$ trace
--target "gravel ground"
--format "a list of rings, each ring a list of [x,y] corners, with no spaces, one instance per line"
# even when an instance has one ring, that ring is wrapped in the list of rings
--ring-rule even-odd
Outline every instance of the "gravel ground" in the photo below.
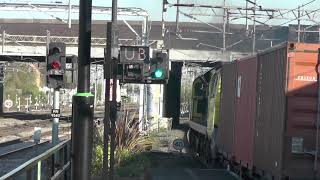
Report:
[[[225,170],[207,169],[193,169],[187,168],[177,169],[160,168],[156,169],[152,169],[151,172],[152,175],[144,179],[147,180],[240,180],[239,178],[229,172]]]
[[[189,151],[189,147],[186,136],[187,127],[182,127],[181,129],[177,129],[166,132],[161,132],[157,133],[157,136],[161,142],[159,147],[153,147],[151,155],[153,164],[151,168],[147,171],[146,171],[144,179],[147,180],[211,180],[240,180],[237,176],[225,170],[221,169],[208,169],[207,165],[197,158]],[[185,145],[181,152],[173,148],[173,141],[176,139],[182,139]]]
[[[0,117],[0,143],[3,143],[8,141],[17,140],[22,138],[24,139],[28,139],[32,136],[33,136],[34,131],[34,127],[42,127],[41,131],[44,135],[45,134],[51,133],[52,125],[49,114],[29,113],[6,113]],[[70,123],[64,121],[60,121],[60,128],[66,128],[70,127]]]
[[[41,134],[42,140],[51,139],[52,123],[50,120],[50,112],[38,112],[34,113],[7,113],[3,114],[0,118],[0,144],[3,143],[14,140],[25,140],[32,139],[34,132],[34,127],[41,127]],[[6,156],[3,158],[0,157],[0,177],[5,174],[22,164],[51,148],[51,144],[48,143],[46,144],[31,148],[20,153]],[[31,140],[30,142],[24,141],[26,142],[22,142],[8,145],[2,144],[0,151],[0,155],[13,150],[16,149],[34,144]],[[69,122],[63,121],[67,118],[62,117],[59,126],[61,128],[60,132],[61,134],[59,137],[62,139],[67,134],[71,124]],[[15,179],[25,179],[25,174],[23,174]],[[42,164],[42,168],[46,165]]]
[[[180,151],[173,148],[173,141],[176,139],[182,139],[184,143],[184,147],[181,152],[184,153],[188,153],[189,151],[189,146],[187,141],[186,132],[187,132],[186,128],[181,128],[183,129],[176,129],[168,131],[162,131],[158,133],[156,133],[156,137],[160,140],[160,142],[159,146],[156,146],[152,148],[153,151],[166,152],[180,152]]]

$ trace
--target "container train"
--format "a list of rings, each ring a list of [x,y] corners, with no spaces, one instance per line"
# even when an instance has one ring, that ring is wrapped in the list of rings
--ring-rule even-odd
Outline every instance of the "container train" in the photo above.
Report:
[[[188,140],[194,151],[205,158],[218,160],[240,175],[244,179],[267,179],[274,180],[291,179],[318,179],[320,171],[318,134],[319,126],[317,126],[318,98],[317,68],[320,44],[292,43],[288,42],[248,57],[239,59],[229,63],[218,63],[209,71],[194,80],[192,90],[192,102],[191,113],[189,123]]]

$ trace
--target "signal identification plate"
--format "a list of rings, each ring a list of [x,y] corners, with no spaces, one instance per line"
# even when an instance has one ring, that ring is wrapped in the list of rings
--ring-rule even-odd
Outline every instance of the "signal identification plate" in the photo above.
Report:
[[[149,47],[145,46],[121,46],[120,49],[120,62],[132,62],[145,63],[149,63],[150,59],[149,54]]]
[[[54,118],[60,118],[61,114],[60,116],[60,109],[52,109],[51,113],[51,117]]]

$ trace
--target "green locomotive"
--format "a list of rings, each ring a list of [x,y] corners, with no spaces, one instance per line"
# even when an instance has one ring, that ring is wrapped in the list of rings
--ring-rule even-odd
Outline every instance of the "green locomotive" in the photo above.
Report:
[[[188,135],[189,142],[194,149],[195,152],[199,153],[203,153],[207,156],[212,156],[207,158],[209,159],[212,158],[214,154],[209,150],[215,147],[215,140],[218,128],[220,112],[221,83],[221,64],[218,65],[204,74],[198,77],[194,81],[192,91],[192,99],[191,114],[190,121],[188,122],[190,129]]]

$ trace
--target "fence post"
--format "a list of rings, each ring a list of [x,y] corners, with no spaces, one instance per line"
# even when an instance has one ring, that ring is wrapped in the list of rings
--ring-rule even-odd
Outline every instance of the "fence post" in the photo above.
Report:
[[[37,165],[37,180],[41,180],[41,172],[42,174],[41,169],[41,164],[42,164],[40,160]]]

